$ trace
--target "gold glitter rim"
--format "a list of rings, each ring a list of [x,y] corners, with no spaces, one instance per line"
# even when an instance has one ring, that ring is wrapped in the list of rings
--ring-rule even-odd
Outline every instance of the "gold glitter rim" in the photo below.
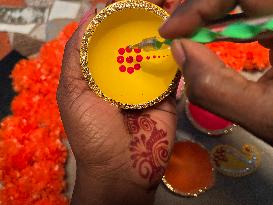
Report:
[[[209,130],[200,126],[193,118],[190,113],[189,108],[189,101],[187,98],[185,105],[185,112],[188,119],[195,128],[201,132],[210,136],[216,136],[225,135],[231,133],[235,127],[237,127],[236,123],[229,126],[225,129],[213,130]]]
[[[210,188],[214,186],[214,182],[211,186],[203,188],[198,190],[198,192],[193,194],[194,193],[187,193],[181,192],[172,187],[172,185],[168,183],[168,182],[165,177],[164,175],[162,178],[162,181],[167,188],[172,192],[176,194],[181,196],[190,198],[193,197],[197,197],[201,194],[205,192],[210,189]]]
[[[200,143],[195,141],[192,139],[182,139],[184,140],[177,141],[177,143],[182,142],[191,141],[189,142],[195,143],[197,144],[208,152],[209,158],[210,164],[211,162],[212,169],[211,169],[213,177],[213,182],[210,186],[206,187],[203,188],[198,190],[198,192],[194,193],[187,193],[176,190],[167,180],[165,176],[165,174],[161,179],[163,183],[166,187],[167,189],[176,194],[181,196],[190,198],[194,197],[198,197],[201,194],[207,191],[212,188],[215,184],[216,179],[216,175],[214,165],[211,157],[211,153],[205,146]]]
[[[260,166],[261,164],[261,154],[255,146],[247,144],[242,145],[240,150],[230,145],[224,144],[219,144],[215,146],[214,146],[210,153],[211,160],[213,164],[214,169],[218,172],[224,176],[236,178],[239,178],[247,176],[252,174],[255,173]],[[255,167],[254,166],[253,170],[249,170],[243,173],[229,173],[225,171],[218,167],[213,159],[214,159],[214,157],[213,155],[218,148],[222,146],[223,147],[231,148],[239,152],[242,152],[242,149],[246,146],[251,146],[255,149],[257,156]]]
[[[99,24],[109,16],[114,13],[117,12],[128,9],[142,9],[155,14],[165,20],[169,17],[169,14],[164,10],[158,6],[149,2],[141,0],[127,0],[123,1],[120,1],[110,5],[98,13],[92,20],[89,24],[82,38],[81,46],[80,51],[80,62],[82,70],[83,75],[87,82],[91,90],[98,96],[102,98],[106,101],[122,109],[143,109],[154,105],[160,102],[172,93],[178,85],[181,74],[182,73],[178,70],[174,78],[168,88],[158,97],[153,100],[147,102],[142,104],[128,104],[119,102],[104,95],[104,94],[100,89],[92,76],[90,71],[88,67],[88,44],[94,33]]]

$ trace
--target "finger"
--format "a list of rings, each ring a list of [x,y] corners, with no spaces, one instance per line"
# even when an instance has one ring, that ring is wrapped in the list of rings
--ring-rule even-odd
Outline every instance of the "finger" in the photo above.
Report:
[[[181,36],[187,36],[193,33],[197,28],[206,24],[213,20],[219,19],[225,15],[235,7],[237,2],[241,5],[244,11],[248,15],[264,15],[269,14],[273,12],[273,1],[271,0],[260,1],[252,0],[242,0],[238,1],[232,0],[227,1],[217,0],[194,0],[190,1],[186,1],[186,3],[177,8],[173,15],[162,26],[159,31],[163,38],[175,38]]]
[[[110,6],[109,5],[114,3],[118,0],[109,0],[106,2],[106,6]]]
[[[150,2],[155,4],[159,6],[162,6],[165,0],[147,0]],[[106,6],[107,6],[118,1],[121,1],[119,0],[108,0],[106,4]]]
[[[148,1],[161,7],[162,7],[165,1],[166,0],[148,0]]]
[[[172,14],[175,10],[180,4],[184,3],[184,0],[178,1],[180,0],[165,0],[162,6],[162,8],[168,12],[170,14]]]
[[[272,68],[268,70],[258,81],[259,82],[264,83],[265,82],[272,81],[273,79],[273,69]]]
[[[81,22],[79,26],[68,41],[65,47],[63,59],[62,63],[62,67],[61,78],[66,78],[67,76],[72,77],[78,79],[82,78],[82,75],[80,67],[80,44],[81,46],[82,37],[85,31],[90,19],[91,19],[95,16],[96,10],[97,9],[92,9],[89,14],[87,12],[88,18],[84,19],[86,20]]]
[[[182,69],[184,76],[186,88],[185,87],[186,94],[190,101],[195,104],[215,114],[235,122],[243,122],[246,120],[245,115],[249,113],[249,107],[246,102],[253,99],[253,92],[252,88],[256,90],[256,86],[232,69],[228,68],[218,57],[217,55],[210,50],[204,45],[193,42],[189,40],[183,39],[184,40],[174,42],[174,44],[179,43],[183,50],[184,54],[184,62],[182,66]],[[172,45],[172,51],[175,59],[179,58],[179,52],[176,45]]]
[[[187,36],[193,33],[199,27],[203,25],[207,22],[217,19],[221,17],[231,10],[236,4],[235,0],[224,1],[220,0],[194,0],[190,1],[187,1],[176,9],[173,14],[162,26],[159,30],[160,35],[165,38],[174,38],[180,36]]]
[[[81,40],[86,28],[88,23],[89,23],[90,19],[94,17],[96,11],[92,9],[92,11],[88,18],[83,22],[79,26],[67,43],[65,47],[64,54],[62,62],[62,67],[59,85],[58,87],[57,94],[58,103],[65,104],[72,101],[83,91],[89,89],[87,84],[84,78],[81,70],[80,61],[80,48]],[[59,106],[62,107],[64,106]]]
[[[261,40],[259,40],[259,43],[263,46],[269,49],[273,49],[273,35],[272,38],[265,39]]]
[[[186,89],[186,93],[189,98],[197,96],[201,93],[203,88],[204,90],[204,85],[213,86],[214,82],[211,78],[219,73],[221,69],[226,68],[226,65],[220,60],[216,54],[211,51],[206,47],[198,43],[193,42],[189,40],[184,39],[182,40],[175,40],[173,44],[171,49],[174,57],[177,63],[182,69],[182,70],[186,85],[190,86],[190,89]]]
[[[238,1],[244,12],[249,16],[258,16],[272,14],[273,12],[273,1],[271,0],[261,0],[263,1],[255,0],[240,0]]]

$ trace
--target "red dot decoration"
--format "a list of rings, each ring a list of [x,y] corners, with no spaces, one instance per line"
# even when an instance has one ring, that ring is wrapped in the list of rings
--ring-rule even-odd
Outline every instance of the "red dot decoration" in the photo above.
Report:
[[[141,54],[140,56],[141,50],[140,48],[133,49],[134,53],[139,55],[136,55],[134,58],[134,54],[130,55],[127,54],[127,57],[126,54],[127,53],[131,53],[132,51],[132,49],[129,47],[125,47],[127,48],[119,48],[118,51],[119,56],[117,58],[117,62],[122,65],[119,66],[119,71],[122,72],[126,72],[126,70],[128,74],[132,74],[136,71],[140,70],[141,68],[140,62],[142,62],[144,57]],[[127,65],[122,63],[124,63],[133,64],[127,67]],[[146,56],[147,61],[148,60],[151,58],[150,56]],[[135,64],[134,62],[135,60]]]
[[[126,47],[126,51],[127,53],[131,53],[132,51],[133,50],[129,47]]]
[[[133,56],[130,56],[126,58],[126,62],[128,63],[132,63],[134,59]]]
[[[122,55],[125,53],[125,49],[123,48],[119,48],[118,52],[121,56]]]
[[[139,70],[141,66],[139,65],[141,64],[135,64],[134,67],[135,70]]]
[[[153,57],[154,58],[156,58],[155,54]]]
[[[128,67],[127,70],[128,73],[130,74],[134,73],[134,68],[132,67]]]
[[[141,49],[137,48],[135,49],[134,50],[135,53],[140,53],[141,51]]]
[[[139,62],[140,62],[144,59],[143,58],[141,55],[137,55],[136,57],[136,61]]]
[[[119,67],[120,72],[125,72],[126,70],[126,66],[122,65]]]
[[[122,56],[118,56],[117,58],[117,62],[121,64],[122,63],[124,62],[124,57]]]

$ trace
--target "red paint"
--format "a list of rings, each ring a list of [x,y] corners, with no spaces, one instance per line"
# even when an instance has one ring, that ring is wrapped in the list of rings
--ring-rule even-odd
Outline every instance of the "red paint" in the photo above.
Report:
[[[119,68],[120,72],[125,72],[126,71],[126,67],[123,65],[122,64]]]
[[[129,47],[125,47],[127,48],[119,48],[118,51],[119,55],[117,58],[117,62],[120,64],[119,69],[120,72],[126,72],[126,70],[128,74],[132,74],[136,71],[140,70],[142,66],[138,63],[144,61],[143,60],[143,56],[141,55],[136,55],[135,60],[137,63],[132,65],[128,67],[122,63],[126,63],[131,64],[134,62],[134,56],[129,55],[123,55],[126,53],[131,53],[132,51],[133,50]],[[137,48],[135,50],[134,48],[134,53],[140,53],[141,51],[141,49]],[[150,56],[147,56],[146,59],[149,60],[150,58]]]
[[[130,47],[126,47],[126,52],[128,53],[132,52],[132,49]]]
[[[157,57],[160,58],[160,56]]]
[[[118,52],[121,56],[122,55],[125,53],[125,49],[123,48],[119,48]]]
[[[134,50],[135,53],[140,53],[141,51],[141,49],[137,48],[135,49]]]
[[[137,55],[136,57],[136,61],[139,62],[140,62],[144,59],[143,58],[141,55]]]
[[[155,54],[153,57],[154,58],[156,58]]]
[[[189,105],[189,111],[192,118],[198,125],[208,130],[212,130],[212,131],[225,129],[230,126],[232,125],[232,123],[228,121],[201,108],[191,103]]]
[[[150,56],[147,56],[146,59],[149,60],[150,58]]]
[[[135,64],[134,67],[135,70],[139,70],[141,66],[139,65],[141,64]]]
[[[124,62],[124,57],[122,56],[118,56],[117,58],[117,62],[121,64],[122,63]]]
[[[133,60],[133,56],[130,56],[126,58],[126,62],[128,63],[132,63],[134,59]]]
[[[127,70],[128,73],[131,74],[134,72],[134,68],[132,67],[128,67]]]

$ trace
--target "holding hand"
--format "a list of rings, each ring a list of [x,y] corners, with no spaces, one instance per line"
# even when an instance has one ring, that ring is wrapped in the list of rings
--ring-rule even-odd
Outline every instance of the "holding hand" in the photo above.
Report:
[[[173,54],[178,64],[182,67],[184,77],[186,84],[186,91],[190,101],[206,109],[230,120],[244,127],[258,136],[270,142],[273,142],[272,134],[273,130],[273,69],[269,70],[260,80],[258,83],[252,82],[247,80],[231,69],[227,69],[226,65],[211,51],[204,46],[186,39],[174,41],[172,48]],[[238,2],[246,14],[250,16],[266,15],[273,14],[273,0],[267,0],[262,1],[252,0],[243,0],[239,1],[231,0],[227,1],[217,0],[188,0],[182,5],[178,7],[170,18],[163,25],[159,30],[162,37],[172,39],[191,35],[200,27],[210,22],[223,17],[229,12],[236,7]],[[265,46],[272,49],[273,45],[273,37],[261,43]],[[272,51],[271,49],[270,54],[271,63],[273,63]]]
[[[72,204],[88,205],[93,204],[152,204],[156,187],[160,182],[170,155],[175,135],[176,125],[176,117],[175,98],[171,96],[161,103],[149,109],[138,111],[123,111],[100,98],[89,89],[88,84],[85,80],[81,71],[79,50],[82,37],[88,23],[95,14],[94,11],[85,18],[66,46],[63,59],[62,70],[57,96],[60,111],[63,124],[76,159],[77,167],[77,177],[72,200]]]

